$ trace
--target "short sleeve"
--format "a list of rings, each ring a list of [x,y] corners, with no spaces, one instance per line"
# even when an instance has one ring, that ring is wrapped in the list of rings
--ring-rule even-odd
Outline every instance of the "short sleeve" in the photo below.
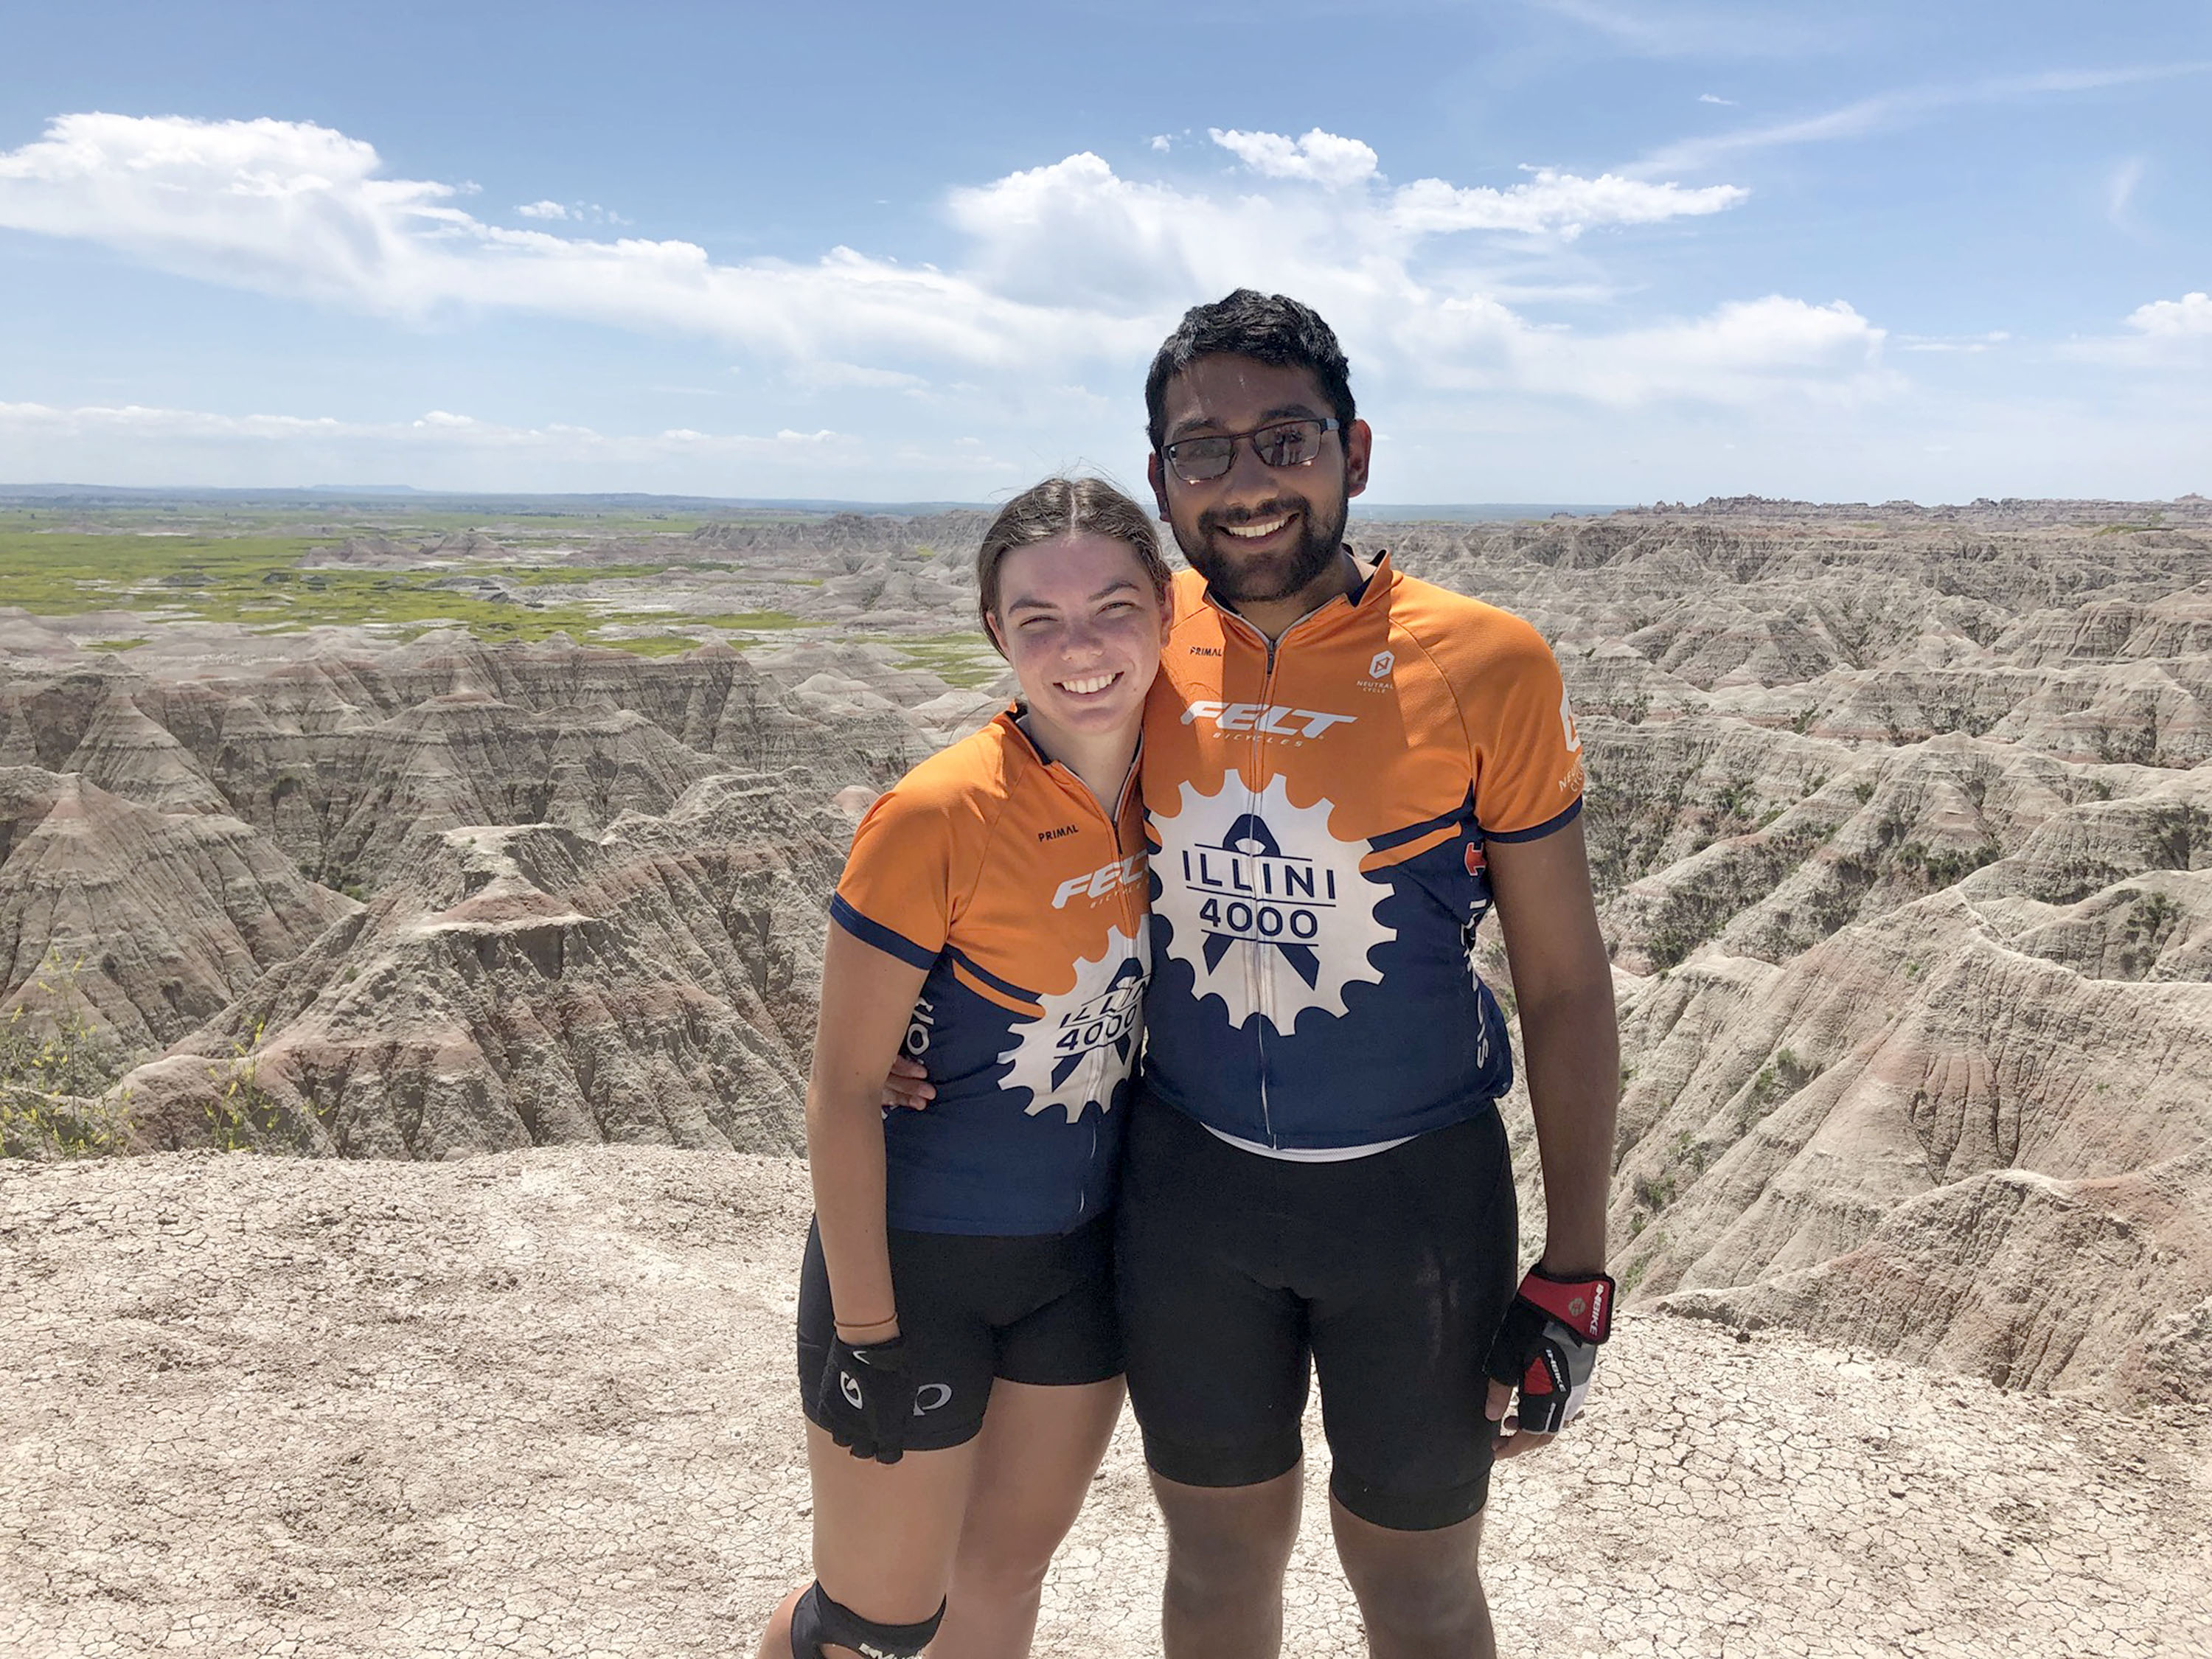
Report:
[[[946,943],[953,915],[953,827],[945,802],[932,798],[930,792],[902,783],[876,800],[859,825],[831,905],[832,920],[857,939],[920,969],[933,965]]]
[[[1475,817],[1486,837],[1510,842],[1538,839],[1565,825],[1580,811],[1584,786],[1581,741],[1559,666],[1550,648],[1529,623],[1499,611],[1469,699],[1464,703],[1475,774]]]

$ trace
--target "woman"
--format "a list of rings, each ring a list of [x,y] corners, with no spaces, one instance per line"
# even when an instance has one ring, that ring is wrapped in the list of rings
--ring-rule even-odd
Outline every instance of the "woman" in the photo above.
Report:
[[[987,532],[977,558],[981,620],[1020,683],[1022,699],[981,731],[919,765],[875,804],[860,826],[833,906],[806,1117],[817,1215],[801,1277],[798,1349],[813,1493],[815,1582],[780,1606],[759,1650],[762,1658],[916,1655],[934,1638],[937,1659],[999,1659],[1028,1653],[1046,1565],[1078,1512],[1123,1399],[1109,1215],[1147,967],[1146,866],[1134,768],[1140,716],[1167,629],[1169,576],[1146,513],[1101,480],[1052,479],[1008,502]],[[885,1113],[880,1105],[889,1062],[902,1051],[922,1061],[935,1092],[929,1111]]]

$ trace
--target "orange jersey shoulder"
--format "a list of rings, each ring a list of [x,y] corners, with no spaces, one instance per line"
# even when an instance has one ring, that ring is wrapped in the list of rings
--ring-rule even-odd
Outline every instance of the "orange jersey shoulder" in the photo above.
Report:
[[[1548,824],[1582,798],[1584,784],[1580,738],[1554,653],[1532,623],[1511,611],[1415,578],[1398,576],[1390,599],[1394,636],[1402,636],[1431,664],[1460,713],[1466,733],[1480,819],[1486,832],[1509,836]]]
[[[1140,810],[1133,788],[1111,820],[1067,770],[1045,762],[1010,715],[1003,714],[979,732],[921,763],[874,804],[859,827],[837,891],[839,920],[860,938],[924,967],[948,951],[981,991],[1008,1006],[1030,1004],[1073,985],[1083,959],[1105,951],[1113,934],[1133,937],[1142,920],[1145,869]]]

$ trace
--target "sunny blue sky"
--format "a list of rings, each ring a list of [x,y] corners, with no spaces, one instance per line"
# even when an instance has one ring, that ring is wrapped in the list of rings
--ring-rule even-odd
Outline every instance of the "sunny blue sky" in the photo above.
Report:
[[[1140,479],[1142,367],[1182,308],[1243,283],[1300,295],[1338,327],[1376,440],[1374,501],[1638,501],[1747,492],[1838,500],[2212,491],[2212,0],[1930,0],[1851,5],[1562,0],[911,5],[480,3],[0,3],[0,482],[665,491],[746,496],[987,501],[1068,465]]]

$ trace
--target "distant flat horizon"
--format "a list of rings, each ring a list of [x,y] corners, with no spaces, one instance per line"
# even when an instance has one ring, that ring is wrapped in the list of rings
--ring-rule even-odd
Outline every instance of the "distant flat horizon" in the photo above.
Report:
[[[323,501],[384,505],[471,504],[583,509],[608,507],[823,513],[850,512],[904,516],[948,511],[994,512],[1002,502],[989,501],[880,501],[858,498],[720,496],[641,492],[532,492],[427,489],[407,484],[350,485],[330,484],[267,488],[212,486],[173,487],[53,483],[0,484],[0,503],[135,501],[310,504]],[[1354,519],[1468,520],[1489,518],[1540,518],[1559,514],[1601,517],[1638,504],[1514,502],[1402,503],[1355,501],[1351,508]]]
[[[428,489],[405,484],[260,487],[204,486],[168,487],[41,482],[19,484],[0,483],[0,507],[177,503],[247,506],[345,506],[579,514],[613,509],[689,513],[799,514],[826,516],[840,513],[909,517],[954,511],[994,512],[1000,501],[948,500],[904,501],[836,497],[760,497],[623,492],[540,492]],[[1355,522],[1471,522],[1607,516],[1621,512],[1729,510],[1756,505],[1800,510],[1877,511],[1903,508],[1936,513],[2011,505],[2029,499],[1979,496],[1967,501],[1811,501],[1782,496],[1745,495],[1686,501],[1608,502],[1406,502],[1353,501],[1349,509]],[[2156,507],[2201,507],[2206,496],[2193,493],[2166,498],[2057,496],[2031,498],[2039,504]]]

